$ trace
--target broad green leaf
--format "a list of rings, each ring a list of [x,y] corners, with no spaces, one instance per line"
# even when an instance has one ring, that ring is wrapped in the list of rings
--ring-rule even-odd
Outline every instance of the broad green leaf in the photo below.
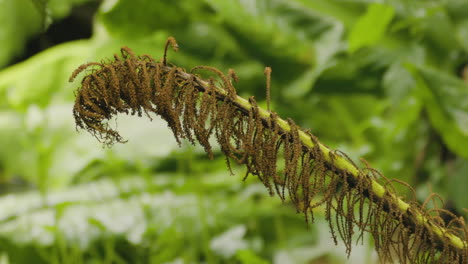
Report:
[[[412,91],[415,84],[412,75],[401,63],[397,62],[391,65],[387,70],[383,78],[383,86],[385,90],[386,96],[394,103],[398,102],[405,97]]]
[[[438,55],[444,59],[445,59],[446,55],[446,51],[459,49],[461,45],[465,44],[461,41],[457,40],[456,35],[455,27],[449,16],[444,8],[438,7],[434,12],[427,20],[425,25],[428,42],[433,45],[434,50],[438,51]]]
[[[0,68],[8,64],[13,57],[19,55],[23,50],[27,38],[36,33],[40,32],[43,26],[41,22],[42,19],[40,13],[35,8],[32,0],[17,0],[15,1],[0,1],[0,43],[2,43],[2,48],[0,51]]]
[[[30,104],[35,104],[41,107],[48,105],[53,98],[53,95],[63,95],[59,99],[67,98],[71,99],[73,95],[71,85],[67,82],[71,72],[81,64],[85,63],[87,58],[89,58],[90,47],[88,41],[76,41],[60,45],[49,49],[23,62],[0,71],[0,106],[7,105],[23,112]],[[69,88],[68,92],[63,88]],[[58,93],[58,91],[64,92],[62,94]]]
[[[193,15],[203,20],[203,12],[206,12],[202,5],[202,1],[191,1],[187,0],[177,1],[164,0],[158,1],[136,0],[106,0],[101,7],[99,15],[99,19],[113,36],[120,38],[141,38],[149,35],[159,30],[179,28],[184,28],[190,24]],[[168,34],[174,34],[172,31]],[[175,37],[178,38],[177,34]]]
[[[468,158],[468,99],[468,85],[461,80],[456,78],[452,75],[427,67],[407,65],[412,72],[416,79],[418,87],[427,110],[432,124],[441,135],[448,147],[453,151],[459,155]]]
[[[468,19],[466,19],[462,21],[457,26],[456,31],[457,37],[459,40],[465,52],[468,52]]]
[[[171,10],[169,1],[151,1],[151,2],[140,0],[133,1],[125,0],[119,0],[115,1],[107,1],[102,5],[100,18],[106,27],[108,31],[114,34],[126,37],[140,37],[149,34],[162,27],[164,23],[181,23],[180,18],[173,8]]]
[[[83,4],[87,2],[96,2],[96,0],[31,0],[34,2],[44,2],[47,4],[45,5],[41,6],[47,10],[54,20],[60,19],[66,16],[71,12],[73,7]],[[39,7],[41,5],[35,5]]]
[[[333,19],[342,23],[347,26],[353,24],[359,15],[359,8],[361,3],[355,3],[352,1],[330,0],[326,1],[320,1],[298,0],[294,0],[299,4],[303,6],[303,7],[319,14],[322,16],[333,18]]]
[[[384,35],[387,30],[388,26],[392,20],[395,12],[392,6],[376,3],[374,3],[369,5],[367,10],[365,14],[358,19],[356,23],[352,28],[349,34],[348,40],[349,44],[349,51],[352,53],[361,48],[367,46],[371,46],[377,43]]]
[[[243,264],[266,264],[271,263],[263,259],[250,250],[239,250],[236,255],[238,260]]]
[[[11,62],[14,58],[20,55],[23,51],[28,40],[35,35],[43,33],[51,23],[61,19],[69,14],[73,6],[94,0],[5,0],[0,2],[0,43],[2,43],[2,48],[0,51],[0,69]]]
[[[288,86],[286,91],[282,94],[286,95],[286,97],[291,98],[300,98],[300,97],[305,95],[312,90],[315,82],[318,77],[323,71],[325,69],[325,65],[324,65],[321,67],[312,68],[306,71],[298,78]]]
[[[327,94],[364,94],[380,94],[381,80],[385,70],[396,58],[390,56],[392,53],[381,47],[376,47],[369,50],[365,50],[358,51],[352,54],[340,54],[335,60],[321,75],[316,82],[314,88],[316,92]]]
[[[317,62],[315,66],[304,71],[302,75],[298,77],[289,84],[285,90],[284,95],[289,98],[299,98],[305,95],[312,90],[316,81],[325,70],[335,65],[336,61],[336,56],[340,51],[344,50],[344,44],[342,40],[342,36],[344,30],[342,25],[337,22],[334,26],[322,34],[314,43],[317,57]]]
[[[322,32],[332,25],[330,22],[315,14],[302,12],[296,5],[288,1],[278,1],[280,0],[269,1],[261,0],[243,1],[204,0],[217,12],[217,15],[228,25],[229,29],[235,31],[238,35],[238,39],[246,48],[253,49],[249,51],[258,57],[271,60],[268,62],[272,67],[276,63],[287,60],[302,64],[311,65],[315,64],[315,54],[312,39],[316,38]]]
[[[468,200],[466,197],[466,186],[468,186],[468,159],[459,158],[454,164],[453,169],[454,170],[449,172],[448,187],[450,197],[454,202],[457,208],[468,208]],[[468,215],[468,211],[464,211],[466,217]]]

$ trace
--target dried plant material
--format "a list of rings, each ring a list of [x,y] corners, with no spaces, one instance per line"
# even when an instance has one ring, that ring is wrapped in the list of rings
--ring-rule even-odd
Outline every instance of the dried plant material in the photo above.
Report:
[[[247,176],[256,175],[268,189],[271,195],[277,194],[282,200],[290,199],[298,211],[304,214],[306,221],[313,221],[313,208],[324,206],[332,235],[336,243],[339,236],[343,240],[348,254],[352,251],[352,236],[357,232],[359,241],[365,231],[371,233],[374,239],[376,249],[383,262],[399,261],[403,263],[468,263],[467,230],[464,219],[453,215],[449,224],[443,221],[441,215],[450,213],[437,207],[429,210],[415,200],[406,202],[395,193],[392,180],[386,178],[364,161],[364,167],[359,168],[344,153],[331,150],[310,133],[297,126],[292,119],[283,120],[274,112],[261,109],[253,97],[246,100],[238,96],[232,82],[238,78],[231,70],[226,77],[220,70],[206,66],[199,66],[190,71],[204,69],[212,72],[221,79],[219,83],[213,79],[205,80],[176,66],[167,66],[166,55],[168,45],[178,46],[172,37],[166,42],[164,58],[159,62],[147,55],[137,56],[128,48],[122,48],[120,56],[115,55],[114,60],[80,66],[71,76],[70,82],[82,71],[87,71],[76,94],[76,100],[73,111],[77,127],[87,130],[107,146],[124,141],[117,131],[108,126],[109,119],[118,113],[123,113],[141,116],[153,112],[166,120],[177,141],[183,139],[201,144],[209,156],[213,156],[210,140],[213,136],[225,154],[229,168],[232,160],[247,166]],[[269,71],[265,70],[267,84],[269,88]],[[398,181],[413,192],[412,187]]]

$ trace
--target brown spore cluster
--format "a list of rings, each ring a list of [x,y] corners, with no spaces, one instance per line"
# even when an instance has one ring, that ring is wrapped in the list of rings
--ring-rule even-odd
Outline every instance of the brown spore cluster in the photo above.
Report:
[[[341,238],[350,254],[354,237],[362,241],[364,232],[372,233],[376,249],[384,264],[397,260],[403,263],[468,263],[468,250],[466,240],[468,232],[463,218],[453,215],[450,222],[443,221],[442,215],[451,213],[439,208],[426,209],[426,203],[420,204],[414,199],[408,202],[409,208],[403,211],[399,204],[400,199],[393,188],[393,183],[367,164],[360,169],[344,153],[332,151],[326,155],[319,140],[309,131],[301,129],[290,119],[286,120],[287,126],[280,124],[280,116],[268,108],[267,115],[258,106],[253,96],[246,101],[238,97],[233,83],[238,79],[233,70],[226,75],[218,69],[206,66],[197,66],[189,72],[177,66],[167,64],[166,55],[168,46],[178,47],[174,38],[168,38],[163,59],[158,61],[147,55],[136,56],[128,47],[121,48],[121,56],[115,55],[113,60],[84,64],[72,73],[70,81],[74,80],[80,72],[86,72],[77,91],[73,113],[77,127],[88,131],[107,146],[117,142],[125,142],[118,132],[109,126],[109,120],[118,113],[142,116],[154,113],[165,120],[179,144],[183,138],[194,144],[198,142],[212,158],[213,155],[210,139],[215,138],[225,156],[229,167],[232,160],[247,167],[246,177],[254,174],[266,187],[272,195],[276,194],[283,200],[290,200],[298,212],[303,213],[307,222],[314,220],[314,209],[322,205],[325,209],[325,216],[334,239]],[[355,175],[336,164],[341,159],[349,163],[359,174]],[[220,78],[204,79],[193,71],[210,71]],[[383,196],[375,193],[374,182],[381,182],[386,190]],[[270,68],[265,71],[267,78],[267,97],[270,98]],[[303,135],[311,139],[312,146],[304,144]],[[452,241],[455,236],[462,244]]]

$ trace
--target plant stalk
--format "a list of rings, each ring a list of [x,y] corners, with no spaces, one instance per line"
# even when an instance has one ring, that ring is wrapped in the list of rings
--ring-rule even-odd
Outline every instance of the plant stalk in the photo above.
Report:
[[[385,187],[375,180],[371,178],[371,187],[364,191],[368,197],[372,197],[372,201],[377,202],[384,200],[384,208],[397,208],[403,217],[404,225],[413,230],[417,226],[425,228],[432,236],[436,240],[437,244],[442,245],[444,241],[448,241],[451,247],[462,252],[468,250],[467,242],[462,239],[458,236],[449,232],[444,228],[438,225],[416,210],[410,210],[410,204],[401,199],[391,192],[387,191]],[[318,141],[315,143],[309,135],[301,130],[299,130],[299,137],[304,147],[313,148],[317,143],[327,163],[332,164],[337,168],[351,177],[346,177],[352,187],[362,176],[361,172],[349,160],[339,155],[334,155],[332,150]],[[283,132],[291,132],[291,128],[287,121],[279,117],[271,121],[271,113],[268,111],[259,107],[258,110],[260,116],[264,122],[276,122]],[[253,107],[248,100],[236,95],[232,102],[243,112],[247,112]],[[209,89],[214,86],[201,78],[195,77],[196,88],[202,91]],[[216,95],[221,101],[228,96],[227,91],[216,86]],[[187,81],[192,79],[195,75],[181,71],[177,71],[178,76]],[[164,70],[168,72],[173,68],[166,65]],[[393,215],[398,222],[400,220],[399,216]],[[385,195],[390,196],[391,199],[384,199]]]

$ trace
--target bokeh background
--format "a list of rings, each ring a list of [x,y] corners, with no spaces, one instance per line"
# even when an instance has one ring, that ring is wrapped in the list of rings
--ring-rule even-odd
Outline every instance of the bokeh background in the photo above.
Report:
[[[468,3],[464,0],[401,0],[381,1],[359,0],[0,0],[0,263],[251,263],[255,264],[274,263],[378,263],[369,237],[356,246],[348,260],[342,243],[335,247],[321,210],[317,210],[315,223],[307,225],[302,215],[296,213],[292,206],[268,195],[266,190],[253,176],[244,181],[245,168],[234,167],[234,175],[229,175],[222,155],[218,151],[213,160],[208,159],[201,148],[184,143],[179,148],[166,124],[156,117],[151,122],[146,118],[119,116],[114,123],[129,142],[105,149],[89,134],[76,130],[71,110],[78,82],[68,83],[71,72],[81,64],[110,57],[123,45],[160,59],[166,38],[173,35],[178,41],[181,51],[168,53],[170,62],[188,69],[197,65],[210,65],[225,71],[233,67],[240,79],[237,85],[240,96],[253,96],[265,107],[265,66],[272,66],[272,109],[311,131],[330,147],[343,151],[357,162],[361,156],[388,177],[405,181],[415,189],[416,200],[423,201],[432,192],[438,192],[447,201],[445,208],[466,217],[468,178]],[[396,186],[402,196],[411,196],[410,191],[403,186]]]

